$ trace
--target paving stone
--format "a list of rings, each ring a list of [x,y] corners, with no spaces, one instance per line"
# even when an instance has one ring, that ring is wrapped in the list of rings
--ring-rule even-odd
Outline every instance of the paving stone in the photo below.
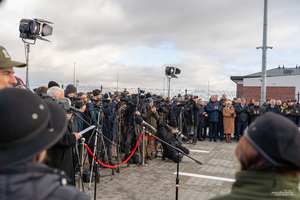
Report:
[[[139,167],[133,164],[128,167],[120,167],[120,173],[115,174],[111,181],[111,170],[106,168],[100,170],[101,179],[99,184],[97,184],[97,199],[107,199],[112,200],[123,199],[140,200],[163,199],[161,200],[175,199],[175,192],[176,174],[177,164],[170,160],[162,161],[161,156],[149,161],[149,165],[143,167]],[[228,144],[223,142],[218,141],[218,143],[205,141],[199,142],[195,145],[188,144],[184,144],[187,148],[195,150],[202,150],[209,151],[209,153],[191,152],[190,156],[203,163],[201,166],[194,161],[187,157],[183,157],[183,160],[180,164],[180,172],[228,178],[235,179],[235,172],[239,170],[239,165],[234,155],[235,143]],[[189,199],[206,200],[213,197],[229,193],[233,182],[186,176],[180,175],[179,199]],[[85,189],[93,200],[94,194],[94,182],[92,184],[91,190],[87,191],[87,183],[84,183]]]

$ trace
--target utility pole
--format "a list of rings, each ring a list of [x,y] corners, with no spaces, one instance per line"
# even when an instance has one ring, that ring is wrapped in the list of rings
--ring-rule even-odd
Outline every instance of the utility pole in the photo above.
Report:
[[[271,47],[267,46],[267,26],[268,8],[268,0],[264,0],[264,15],[263,32],[263,46],[261,47],[255,47],[258,49],[262,49],[262,69],[261,94],[261,104],[263,104],[265,102],[266,98],[266,72],[267,54],[267,50],[268,48],[272,49],[274,47]]]
[[[118,83],[119,77],[119,73],[117,73],[117,93],[118,91]]]
[[[209,80],[208,83],[208,102],[210,98],[209,93]]]
[[[74,62],[74,67],[73,80],[73,85],[75,86],[76,83],[74,82],[76,81],[75,78],[75,72],[76,62]]]

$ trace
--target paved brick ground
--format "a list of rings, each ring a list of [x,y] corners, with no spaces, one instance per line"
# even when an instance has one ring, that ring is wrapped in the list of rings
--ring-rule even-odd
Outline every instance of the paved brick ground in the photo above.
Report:
[[[123,167],[120,169],[120,173],[113,176],[108,176],[112,171],[108,169],[104,169],[100,170],[101,176],[100,182],[97,186],[97,199],[111,199],[109,200],[126,199],[156,200],[160,199],[162,200],[175,199],[175,185],[177,164],[172,161],[166,160],[164,161],[159,157],[149,162],[148,166],[139,167],[135,165],[130,165],[130,167]],[[185,156],[180,164],[180,172],[219,177],[234,179],[235,173],[239,170],[239,166],[234,154],[234,149],[237,143],[235,142],[229,144],[222,142],[211,142],[205,141],[203,142],[199,142],[195,145],[188,144],[184,145],[191,150],[202,150],[209,151],[209,153],[195,152],[191,152],[190,155],[204,164],[199,166],[196,162]],[[179,199],[190,200],[196,199],[199,200],[205,200],[218,195],[229,193],[231,188],[232,182],[180,175]],[[94,185],[93,183],[91,190],[88,191],[87,184],[85,184],[85,190],[93,199]]]

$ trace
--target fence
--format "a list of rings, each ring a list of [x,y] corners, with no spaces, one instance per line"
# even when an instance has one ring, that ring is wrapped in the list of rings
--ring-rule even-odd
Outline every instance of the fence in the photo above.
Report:
[[[175,89],[171,89],[170,92],[170,97],[178,96],[179,93],[183,96],[186,94],[192,94],[196,96],[197,96],[205,101],[207,101],[211,95],[217,95],[221,98],[222,94],[226,94],[228,99],[232,99],[237,96],[235,91],[225,91],[201,90]],[[145,90],[145,94],[146,93],[156,94],[165,97],[167,97],[168,93],[166,89],[158,89],[140,88],[141,90]],[[101,87],[97,86],[78,86],[77,91],[80,92],[89,92],[95,89],[100,89]],[[124,91],[125,88],[107,87],[108,88],[104,87],[102,88],[103,92],[103,93],[119,91],[120,92]],[[126,89],[130,94],[134,94],[138,93],[138,88],[126,88]]]

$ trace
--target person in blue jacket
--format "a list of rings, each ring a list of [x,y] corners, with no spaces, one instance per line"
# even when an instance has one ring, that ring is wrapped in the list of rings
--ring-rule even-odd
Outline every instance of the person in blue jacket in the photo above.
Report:
[[[209,135],[210,141],[209,139],[210,143],[212,141],[212,137],[214,137],[214,141],[217,142],[216,137],[217,139],[217,131],[219,119],[219,114],[221,111],[221,106],[220,108],[219,103],[217,100],[215,96],[211,96],[210,100],[207,104],[206,106],[206,110],[208,115]]]

